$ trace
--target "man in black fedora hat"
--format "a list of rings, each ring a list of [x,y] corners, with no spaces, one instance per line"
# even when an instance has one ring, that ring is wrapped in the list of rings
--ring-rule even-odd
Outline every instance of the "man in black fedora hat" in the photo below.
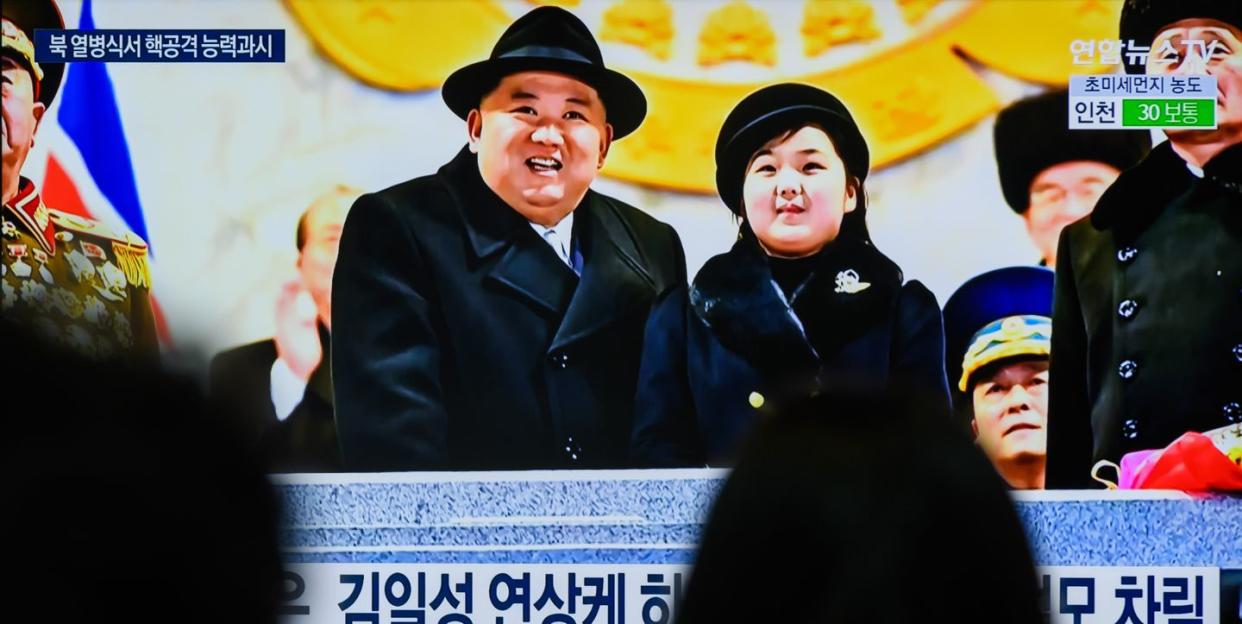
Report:
[[[134,233],[115,231],[95,221],[47,206],[35,182],[21,175],[41,124],[56,95],[65,71],[64,64],[37,62],[33,45],[35,29],[64,29],[64,21],[54,0],[29,0],[3,4],[3,170],[0,255],[0,306],[3,316],[48,342],[67,346],[86,356],[108,359],[122,357],[154,362],[159,356],[158,341],[150,297],[151,282],[146,243]]]
[[[1217,78],[1216,129],[1168,129],[1168,141],[1153,148],[1142,162],[1122,174],[1100,199],[1092,215],[1066,228],[1059,243],[1053,323],[1049,409],[1047,483],[1052,489],[1089,485],[1092,465],[1101,460],[1116,462],[1127,452],[1164,447],[1187,431],[1204,431],[1242,421],[1242,250],[1242,2],[1209,0],[1127,0],[1121,13],[1120,38],[1151,49],[1146,65],[1127,66],[1127,72],[1154,75],[1205,74]]]
[[[350,212],[342,237],[333,291],[333,370],[339,437],[347,470],[464,469],[519,469],[620,466],[625,461],[645,321],[655,296],[686,281],[683,251],[674,230],[632,207],[590,190],[612,142],[636,130],[646,112],[645,97],[632,80],[604,66],[598,45],[583,23],[563,8],[540,7],[521,17],[501,36],[489,59],[458,69],[443,85],[444,102],[468,125],[468,145],[437,172],[361,198]]]
[[[994,128],[995,155],[1004,198],[1011,209],[1022,217],[1029,237],[1040,254],[1040,265],[1052,267],[1056,265],[1056,248],[1060,233],[1065,227],[1090,213],[1101,195],[1122,171],[1136,164],[1150,149],[1150,133],[1145,130],[1110,131],[1068,129],[1068,93],[1064,90],[1056,90],[1014,102],[999,113]]]

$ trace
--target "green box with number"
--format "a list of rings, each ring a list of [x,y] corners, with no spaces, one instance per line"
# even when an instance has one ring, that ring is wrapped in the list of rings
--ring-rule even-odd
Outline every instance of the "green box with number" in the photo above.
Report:
[[[1122,127],[1138,128],[1211,128],[1215,126],[1215,102],[1211,99],[1122,99]]]

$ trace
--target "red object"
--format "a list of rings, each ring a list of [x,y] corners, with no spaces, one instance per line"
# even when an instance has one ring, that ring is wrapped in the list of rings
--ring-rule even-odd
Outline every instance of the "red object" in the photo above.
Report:
[[[87,218],[94,218],[87,208],[71,178],[55,156],[50,155],[47,162],[42,189],[42,195],[44,202],[48,207]]]
[[[1152,451],[1140,451],[1126,455],[1122,460],[1123,467],[1130,455],[1146,454],[1135,469],[1132,479],[1122,478],[1122,489],[1172,489],[1197,492],[1214,491],[1242,492],[1242,467],[1236,464],[1216,447],[1210,438],[1200,433],[1188,432],[1163,449]]]

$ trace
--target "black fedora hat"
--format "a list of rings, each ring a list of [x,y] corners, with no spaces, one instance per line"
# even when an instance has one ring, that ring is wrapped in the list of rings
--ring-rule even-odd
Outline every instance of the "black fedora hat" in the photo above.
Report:
[[[20,29],[33,44],[35,37],[35,29],[65,29],[65,24],[59,8],[53,0],[21,0],[3,3],[0,14]],[[44,75],[39,82],[39,100],[49,108],[57,93],[65,71],[65,65],[61,63],[38,63]],[[34,58],[26,59],[15,51],[10,49],[6,42],[4,49],[4,55],[16,55],[21,64],[29,69],[33,79],[35,74],[30,64]]]
[[[999,113],[994,126],[994,148],[1001,186],[1006,202],[1015,213],[1024,214],[1029,207],[1030,185],[1043,170],[1058,164],[1073,161],[1092,161],[1107,164],[1123,171],[1135,165],[1147,155],[1151,146],[1150,132],[1143,130],[1069,130],[1069,96],[1066,90],[1056,90],[1014,102]]]
[[[638,85],[622,74],[605,67],[598,44],[584,23],[571,13],[561,8],[545,6],[534,9],[516,20],[501,36],[488,59],[462,67],[449,76],[442,88],[442,95],[449,108],[463,120],[506,75],[526,71],[549,71],[573,76],[597,90],[606,110],[607,120],[613,127],[614,139],[624,137],[638,128],[646,114],[647,101]]]
[[[783,83],[762,88],[741,100],[728,115],[719,133],[715,148],[716,176],[717,191],[726,205],[737,214],[743,214],[742,195],[745,168],[752,154],[779,133],[801,124],[812,123],[820,125],[830,137],[850,174],[864,181],[869,169],[869,149],[858,127],[846,106],[832,94],[813,86],[795,83]]]
[[[1194,18],[1213,19],[1242,29],[1242,0],[1126,0],[1121,12],[1119,28],[1122,42],[1133,40],[1138,46],[1150,46],[1159,32],[1167,26],[1181,20]],[[1130,63],[1127,57],[1126,68],[1127,73],[1142,74],[1146,72],[1145,64]]]

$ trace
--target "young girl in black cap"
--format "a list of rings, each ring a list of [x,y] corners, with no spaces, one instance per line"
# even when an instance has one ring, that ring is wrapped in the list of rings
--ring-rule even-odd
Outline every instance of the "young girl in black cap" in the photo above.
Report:
[[[928,393],[941,406],[948,407],[942,320],[934,296],[918,282],[905,283],[900,268],[875,248],[866,229],[864,181],[869,167],[868,148],[847,108],[831,94],[806,84],[780,84],[761,89],[742,100],[726,119],[715,146],[717,190],[726,205],[742,219],[738,240],[729,252],[709,259],[690,286],[670,291],[657,304],[649,318],[637,393],[633,459],[638,464],[675,466],[729,463],[737,446],[761,414],[777,410],[782,403],[816,393],[826,386],[848,384],[885,385],[899,380]]]

